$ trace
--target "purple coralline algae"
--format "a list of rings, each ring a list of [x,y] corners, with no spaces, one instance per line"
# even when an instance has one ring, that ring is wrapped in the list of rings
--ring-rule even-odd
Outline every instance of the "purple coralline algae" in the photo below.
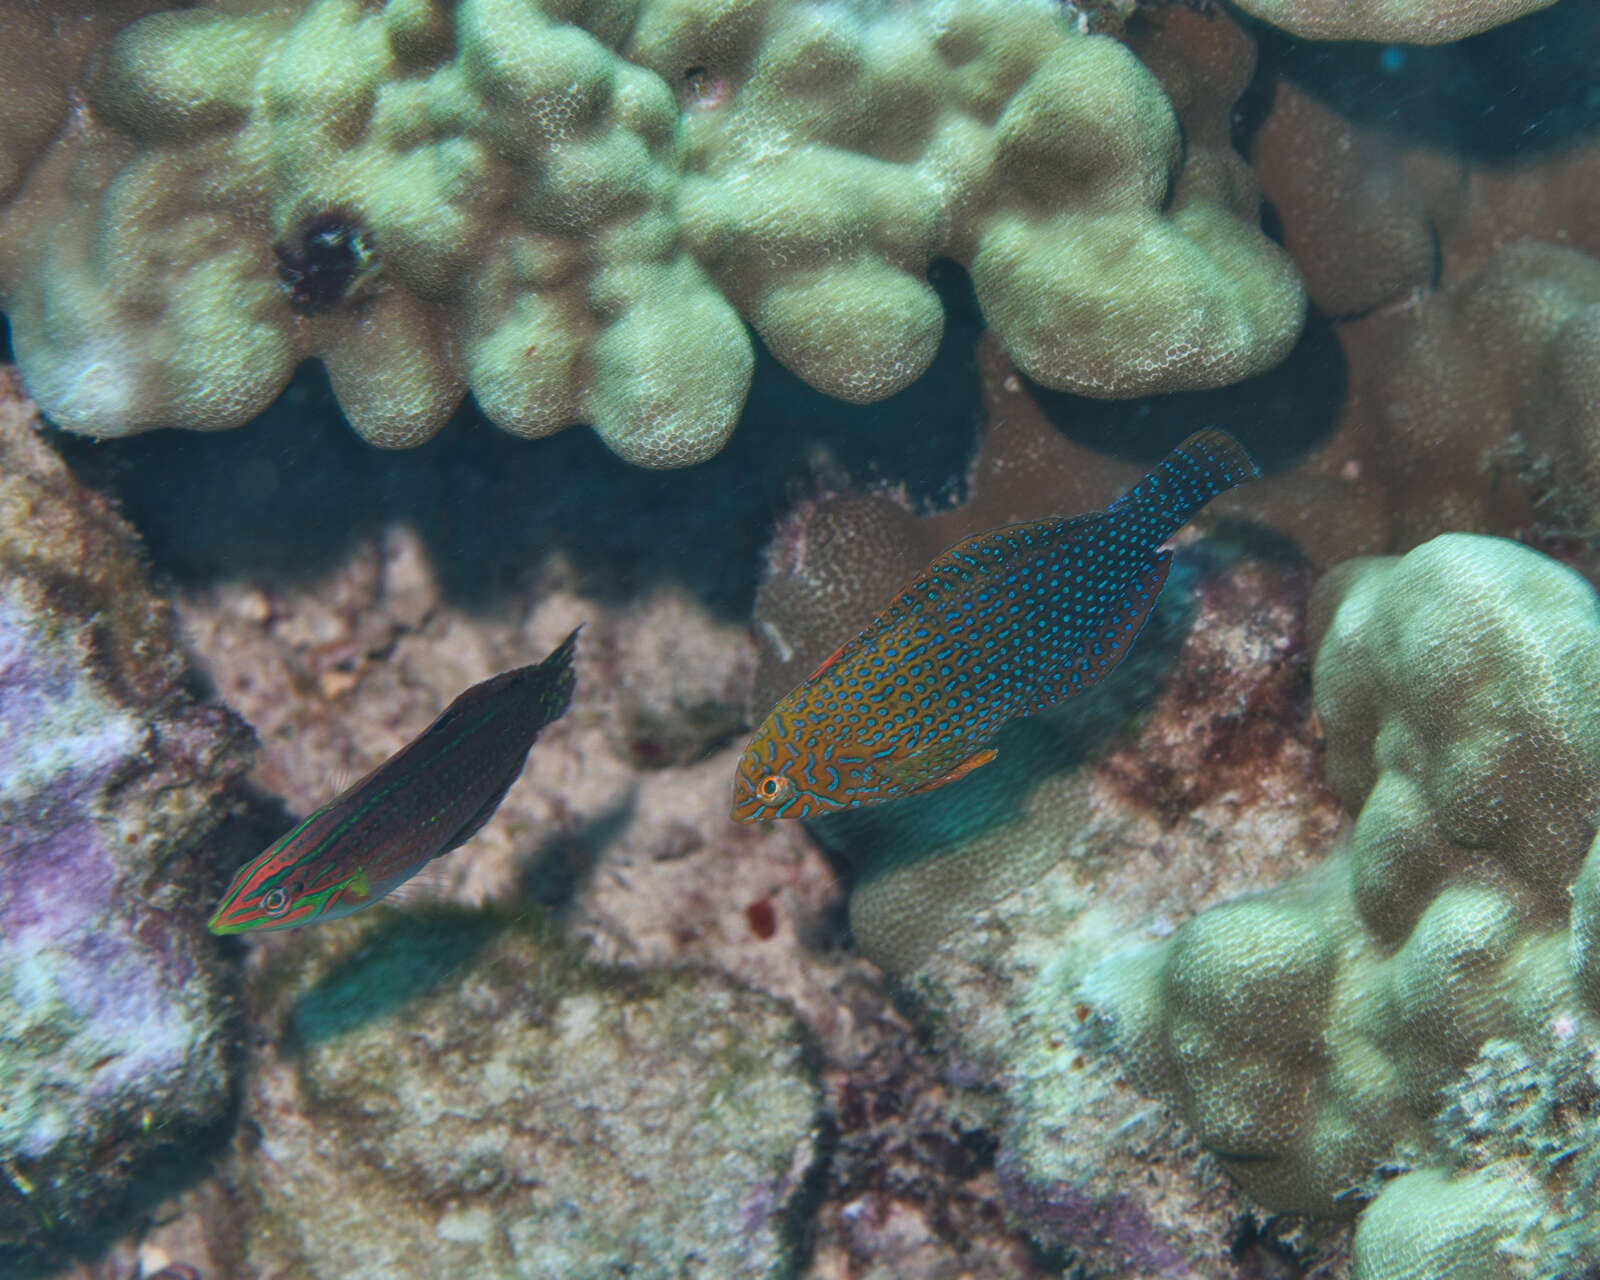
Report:
[[[184,692],[169,608],[147,586],[127,529],[102,501],[82,492],[36,436],[28,408],[9,377],[0,394],[0,1028],[0,1263],[60,1248],[69,1234],[104,1222],[156,1159],[215,1123],[227,1109],[233,1077],[226,1031],[227,994],[217,951],[202,929],[211,836],[231,806],[232,785],[246,765],[251,737],[235,717]]]

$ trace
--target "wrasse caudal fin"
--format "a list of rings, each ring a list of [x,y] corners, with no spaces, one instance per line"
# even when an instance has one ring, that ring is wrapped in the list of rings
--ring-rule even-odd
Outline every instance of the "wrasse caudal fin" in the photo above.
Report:
[[[1154,547],[1173,535],[1212,499],[1243,482],[1260,477],[1259,469],[1247,452],[1229,433],[1209,428],[1190,436],[1158,463],[1154,470],[1108,508],[1108,514],[1121,521],[1131,521],[1138,527],[1138,536]]]

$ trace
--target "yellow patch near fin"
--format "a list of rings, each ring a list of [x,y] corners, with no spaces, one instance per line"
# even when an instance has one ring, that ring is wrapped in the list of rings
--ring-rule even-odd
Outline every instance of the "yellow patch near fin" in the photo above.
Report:
[[[370,895],[371,889],[370,882],[364,870],[359,870],[344,885],[341,892],[341,897],[346,895],[356,899],[363,899]]]

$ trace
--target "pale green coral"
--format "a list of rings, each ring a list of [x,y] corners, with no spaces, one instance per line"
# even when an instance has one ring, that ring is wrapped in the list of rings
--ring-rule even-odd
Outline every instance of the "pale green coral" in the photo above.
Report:
[[[696,462],[721,447],[741,408],[754,360],[746,320],[782,361],[827,393],[867,401],[904,387],[929,365],[942,331],[942,309],[924,274],[935,256],[967,264],[988,320],[1028,373],[1053,386],[1110,396],[1225,384],[1275,364],[1298,333],[1304,298],[1288,258],[1258,231],[1203,195],[1166,201],[1182,160],[1177,122],[1157,82],[1121,44],[1077,32],[1050,0],[956,0],[934,7],[863,0],[608,0],[579,6],[552,0],[291,1],[262,8],[216,3],[142,17],[111,40],[83,89],[86,104],[45,151],[15,158],[27,171],[0,212],[0,286],[28,387],[62,426],[106,436],[171,424],[209,430],[238,424],[271,402],[301,358],[322,358],[345,414],[369,441],[399,447],[428,437],[469,390],[496,424],[531,437],[586,420],[626,459],[659,467]],[[334,217],[366,233],[329,305],[291,307],[274,251],[302,251],[309,227]],[[60,70],[28,71],[39,100],[61,104]]]
[[[1508,1275],[1509,1254],[1539,1221],[1541,1209],[1539,1192],[1511,1173],[1480,1171],[1453,1180],[1440,1169],[1419,1169],[1395,1180],[1364,1216],[1354,1249],[1355,1274],[1367,1280],[1503,1280]]]
[[[1200,913],[1161,945],[1107,956],[1083,984],[1134,1083],[1173,1102],[1205,1144],[1252,1194],[1270,1206],[1332,1216],[1356,1211],[1384,1165],[1421,1166],[1383,1188],[1356,1235],[1360,1280],[1505,1274],[1503,1261],[1517,1251],[1556,1256],[1538,1234],[1561,1222],[1565,1240],[1594,1241],[1593,1194],[1575,1197],[1572,1181],[1586,1165],[1521,1139],[1489,1152],[1465,1149],[1459,1132],[1505,1122],[1505,1112],[1556,1088],[1475,1066],[1489,1041],[1506,1042],[1538,1061],[1569,1041],[1593,1044],[1597,1033],[1593,828],[1600,801],[1600,615],[1592,589],[1576,574],[1513,542],[1448,534],[1401,558],[1356,560],[1326,575],[1313,598],[1314,691],[1326,737],[1328,782],[1358,819],[1345,847],[1317,868],[1268,892]],[[1472,1081],[1509,1080],[1488,1088],[1487,1119],[1439,1126],[1438,1116]],[[1593,1150],[1600,1135],[1592,1105],[1574,1119],[1576,1151]]]

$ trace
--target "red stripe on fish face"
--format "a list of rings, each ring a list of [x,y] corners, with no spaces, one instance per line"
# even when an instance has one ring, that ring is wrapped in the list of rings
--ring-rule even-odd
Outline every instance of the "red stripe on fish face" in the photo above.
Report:
[[[339,837],[340,823],[326,834],[328,811],[325,807],[239,870],[209,923],[210,931],[218,934],[290,928],[310,922],[322,914],[346,887],[362,874],[361,869],[332,862],[327,855]]]

